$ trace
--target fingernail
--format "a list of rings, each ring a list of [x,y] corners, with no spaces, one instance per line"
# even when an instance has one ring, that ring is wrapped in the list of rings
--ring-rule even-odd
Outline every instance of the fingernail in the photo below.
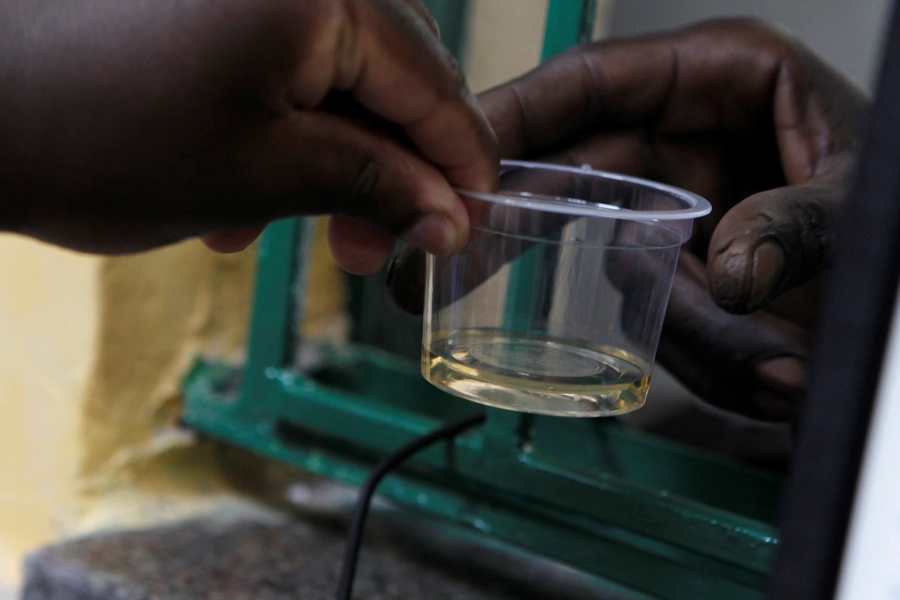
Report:
[[[766,241],[759,245],[753,255],[753,266],[752,279],[748,309],[754,310],[762,305],[771,295],[782,276],[784,268],[784,255],[780,245],[773,241]]]
[[[408,313],[421,316],[424,306],[425,272],[424,253],[419,251],[411,252],[412,248],[408,248],[400,253],[394,260],[390,262],[386,278],[386,290],[388,295],[399,308]]]
[[[457,249],[458,234],[455,226],[447,216],[438,213],[427,215],[421,220],[406,234],[401,239],[429,253],[442,256],[449,255]]]
[[[755,375],[766,385],[774,390],[787,395],[796,396],[803,395],[807,389],[808,363],[798,358],[790,356],[783,356],[762,361],[755,365],[754,370]]]

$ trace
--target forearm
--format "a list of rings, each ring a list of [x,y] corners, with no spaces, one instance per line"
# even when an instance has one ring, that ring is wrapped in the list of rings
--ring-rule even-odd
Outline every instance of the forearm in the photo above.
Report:
[[[34,37],[33,28],[28,24],[33,22],[34,7],[20,0],[11,0],[0,7],[0,231],[19,231],[26,226],[29,191],[37,192],[34,167],[43,153],[36,145],[35,137],[39,133],[32,124],[33,116],[39,107],[34,87],[34,69],[31,65],[36,58],[29,50],[29,43]]]
[[[47,0],[8,0],[0,6],[0,173],[0,230],[29,232],[43,220],[63,219],[61,198],[88,191],[95,163],[107,155],[112,130],[97,125],[114,119],[112,86],[103,84],[119,76],[110,66],[110,53],[103,48],[110,26],[103,27],[98,2]]]
[[[449,253],[463,244],[469,228],[465,208],[451,188],[488,189],[497,182],[496,142],[488,124],[418,5],[392,0],[7,0],[0,3],[0,197],[5,203],[3,227],[74,249],[92,252],[134,252],[196,236],[254,226],[288,216],[332,212],[371,221],[366,237],[381,249],[393,246],[392,235],[416,237],[417,226],[429,215],[437,233],[420,240],[436,253]],[[362,113],[378,117],[369,126],[321,107],[336,91],[348,96]],[[360,240],[360,228],[346,223],[331,238],[347,249]]]
[[[45,230],[56,231],[73,223],[83,223],[86,230],[97,216],[123,220],[132,216],[114,214],[140,204],[140,199],[170,196],[185,164],[197,165],[187,156],[188,148],[201,143],[183,133],[213,130],[202,122],[209,117],[209,92],[200,85],[223,89],[209,83],[225,77],[227,68],[239,70],[225,61],[209,62],[220,71],[203,70],[201,51],[214,52],[227,46],[225,33],[211,33],[217,21],[200,12],[207,3],[187,3],[169,0],[152,3],[138,3],[116,0],[5,0],[0,9],[0,230],[18,231],[46,239]],[[230,43],[239,45],[239,32],[232,28]]]

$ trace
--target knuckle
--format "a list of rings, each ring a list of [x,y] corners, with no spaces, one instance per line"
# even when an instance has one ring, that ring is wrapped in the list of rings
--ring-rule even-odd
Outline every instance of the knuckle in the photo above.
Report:
[[[781,39],[785,37],[785,31],[775,25],[771,22],[758,17],[746,16],[730,17],[715,19],[706,22],[706,26],[710,28],[731,30],[732,32],[752,35],[770,38],[776,38]]]
[[[769,232],[770,236],[780,243],[786,256],[783,285],[802,283],[826,268],[832,259],[837,242],[838,231],[832,208],[820,198],[797,198],[780,206],[771,208],[767,222],[762,223],[761,230]]]
[[[811,275],[818,271],[830,260],[835,240],[836,228],[829,209],[818,202],[801,202],[794,205],[793,212],[801,237],[801,242],[807,259],[804,275]]]
[[[745,16],[746,17],[739,17],[734,19],[734,23],[736,27],[739,27],[749,32],[757,33],[767,35],[779,36],[779,30],[769,22],[761,18]]]
[[[467,96],[470,93],[468,83],[464,73],[458,62],[448,51],[446,54],[446,65],[456,90],[462,94]]]
[[[378,223],[390,234],[394,236],[400,235],[408,229],[414,216],[409,214],[404,200],[414,193],[408,186],[400,182],[387,171],[384,164],[372,155],[362,159],[355,167],[350,178],[351,212],[357,216],[370,219]]]
[[[359,204],[363,206],[371,203],[381,186],[384,176],[384,172],[382,168],[373,157],[367,157],[362,160],[356,168],[353,174],[351,192],[354,198]]]
[[[795,53],[799,43],[794,34],[784,27],[757,17],[730,17],[710,20],[699,25],[697,31],[704,37],[720,43],[724,40],[730,44],[756,49],[771,62],[776,62]]]
[[[431,32],[440,40],[440,33],[439,24],[422,0],[405,0],[406,4],[421,17]]]
[[[426,23],[428,27],[439,41],[441,38],[441,33],[439,24],[435,17],[429,12],[423,8],[422,16]]]
[[[439,63],[445,74],[445,84],[441,86],[444,97],[455,100],[463,99],[474,103],[474,97],[470,89],[464,72],[458,62],[445,47],[441,46],[439,50]]]

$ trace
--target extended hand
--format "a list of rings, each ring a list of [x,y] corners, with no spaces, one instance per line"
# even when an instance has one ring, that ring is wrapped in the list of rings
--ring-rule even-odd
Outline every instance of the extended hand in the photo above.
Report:
[[[432,252],[447,254],[462,247],[469,231],[466,210],[450,186],[489,189],[496,184],[496,141],[449,53],[440,45],[432,19],[417,0],[259,0],[130,2],[118,0],[8,0],[0,11],[0,228],[83,251],[108,253],[133,252],[212,232],[207,244],[222,250],[236,250],[248,245],[267,221],[289,215],[336,213],[329,232],[336,257],[347,270],[369,273],[384,262],[397,235]]]
[[[836,220],[858,144],[858,130],[867,105],[864,95],[797,42],[764,23],[735,20],[706,23],[672,33],[584,45],[560,55],[525,76],[482,95],[481,101],[500,141],[501,155],[596,167],[655,179],[697,192],[713,202],[713,213],[696,224],[693,238],[682,253],[658,354],[660,361],[703,398],[725,408],[759,418],[778,420],[790,418],[804,392],[812,328],[816,320],[821,274],[833,252],[837,235]],[[394,297],[409,310],[421,310],[421,256],[412,250],[400,256],[391,268],[389,286]]]

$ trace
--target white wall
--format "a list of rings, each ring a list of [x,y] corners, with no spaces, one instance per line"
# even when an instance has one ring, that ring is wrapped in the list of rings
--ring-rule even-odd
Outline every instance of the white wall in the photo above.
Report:
[[[889,16],[891,4],[890,0],[618,0],[614,8],[610,31],[614,36],[627,35],[675,27],[685,24],[716,17],[731,16],[754,16],[777,22],[790,28],[817,52],[869,90],[876,74],[884,31]]]

